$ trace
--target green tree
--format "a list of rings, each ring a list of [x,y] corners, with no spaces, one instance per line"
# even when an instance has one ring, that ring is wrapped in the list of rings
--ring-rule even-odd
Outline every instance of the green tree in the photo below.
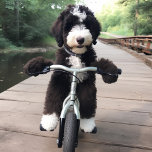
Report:
[[[67,1],[61,0],[62,1],[54,0],[0,0],[0,29],[1,29],[4,36],[15,44],[18,45],[39,45],[43,39],[49,35],[51,25],[55,20],[61,11],[69,4],[73,4],[77,1],[73,0],[65,0]]]
[[[128,16],[127,21],[129,21],[134,32],[134,35],[141,34],[152,34],[152,23],[151,25],[152,21],[152,1],[150,0],[120,0],[118,1],[120,5],[122,5],[127,8],[128,14],[129,12],[129,18]]]
[[[152,1],[150,0],[117,0],[115,4],[109,4],[108,6],[104,6],[102,10],[97,16],[100,21],[101,22],[103,31],[106,31],[121,35],[131,36],[132,32],[135,35],[151,35],[152,33]]]
[[[138,20],[139,24],[139,34],[143,34],[147,35],[150,34],[151,36],[152,32],[152,1],[150,0],[144,0],[146,1],[141,1],[139,5],[139,13],[140,11],[139,16],[139,22]]]
[[[129,23],[127,21],[126,23],[126,18],[128,18],[129,14],[127,13],[126,8],[122,7],[117,6],[119,5],[113,4],[114,5],[109,4],[109,5],[104,6],[101,11],[97,14],[96,15],[102,26],[102,31],[105,32],[111,32],[115,34],[122,35],[130,35],[131,32],[129,27]]]

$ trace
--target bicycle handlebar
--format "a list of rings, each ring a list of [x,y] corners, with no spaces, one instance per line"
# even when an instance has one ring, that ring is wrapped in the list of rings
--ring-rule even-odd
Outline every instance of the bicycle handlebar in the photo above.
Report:
[[[95,67],[87,67],[79,69],[75,68],[71,68],[61,65],[53,65],[49,66],[46,66],[43,70],[43,71],[35,73],[29,73],[29,75],[34,76],[32,75],[36,76],[40,74],[45,74],[51,71],[51,69],[58,70],[62,70],[70,72],[74,73],[73,72],[81,73],[79,72],[93,71],[97,73],[97,74],[106,75],[113,76],[117,76],[117,75],[122,73],[122,70],[120,69],[117,70],[117,73],[113,74],[111,73],[107,73],[103,71],[102,70],[102,69]]]
[[[70,72],[75,72],[79,73],[80,72],[93,71],[97,71],[97,67],[87,67],[79,69],[75,68],[71,68],[61,65],[53,65],[49,67],[51,68],[49,69],[59,69],[64,70]]]

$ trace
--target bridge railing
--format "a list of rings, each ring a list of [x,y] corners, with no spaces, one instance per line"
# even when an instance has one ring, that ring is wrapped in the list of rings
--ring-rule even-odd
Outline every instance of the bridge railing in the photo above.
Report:
[[[148,55],[152,55],[152,36],[134,36],[132,37],[127,37],[117,38],[107,39],[103,38],[99,38],[100,40],[105,42],[107,43],[114,44],[118,44],[124,47],[127,47],[131,49],[135,50],[140,53],[141,52],[142,52]]]

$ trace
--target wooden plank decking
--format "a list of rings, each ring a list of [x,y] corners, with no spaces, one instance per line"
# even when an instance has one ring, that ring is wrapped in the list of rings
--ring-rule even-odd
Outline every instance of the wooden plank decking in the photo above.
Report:
[[[115,62],[118,67],[122,69],[123,73],[120,77],[117,83],[111,84],[105,84],[102,80],[101,76],[97,75],[97,95],[98,105],[96,119],[98,129],[98,133],[96,135],[79,133],[79,145],[75,152],[152,152],[152,70],[139,60],[124,51],[112,46],[106,45],[99,42],[95,47],[97,51],[98,57],[103,57],[108,58]],[[56,138],[58,134],[57,128],[54,132],[40,132],[39,127],[47,85],[51,74],[46,75],[42,75],[38,77],[32,77],[22,82],[0,94],[0,152],[60,152],[63,150],[56,147]]]

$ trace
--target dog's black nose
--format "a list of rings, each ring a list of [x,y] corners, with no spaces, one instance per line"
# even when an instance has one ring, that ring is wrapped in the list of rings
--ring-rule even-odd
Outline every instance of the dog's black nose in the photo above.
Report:
[[[84,38],[83,37],[79,37],[75,40],[77,40],[78,44],[83,44],[84,42]]]

